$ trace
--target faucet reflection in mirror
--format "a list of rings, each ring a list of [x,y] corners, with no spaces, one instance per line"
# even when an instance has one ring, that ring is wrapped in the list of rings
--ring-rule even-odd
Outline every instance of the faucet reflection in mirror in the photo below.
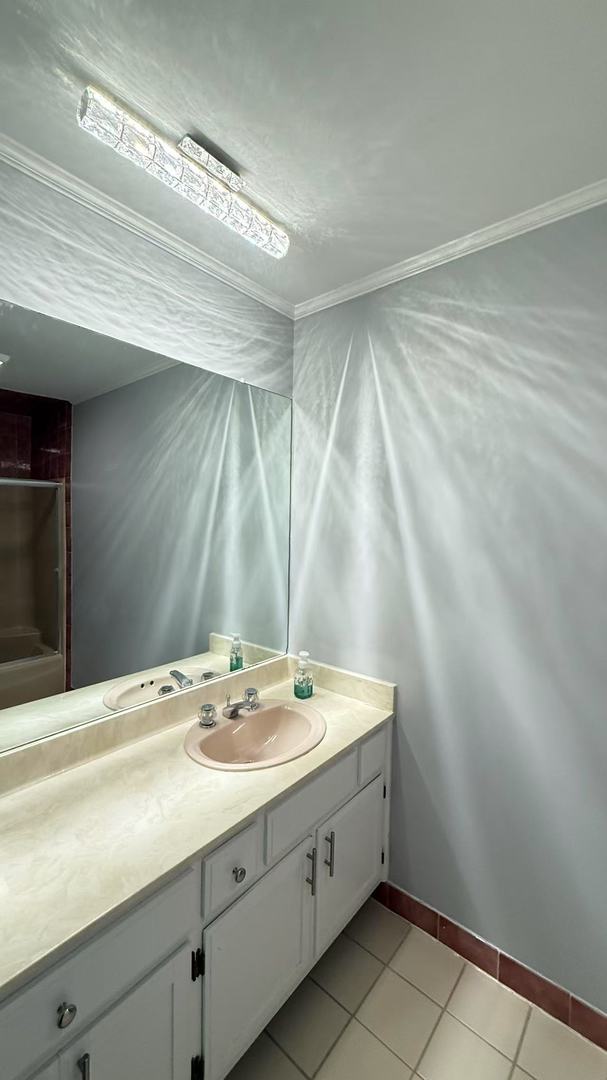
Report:
[[[286,650],[291,404],[286,398],[7,304],[0,303],[0,352],[11,356],[11,363],[0,367],[0,524],[3,540],[0,563],[0,751],[124,709],[161,699],[238,668],[259,662]]]

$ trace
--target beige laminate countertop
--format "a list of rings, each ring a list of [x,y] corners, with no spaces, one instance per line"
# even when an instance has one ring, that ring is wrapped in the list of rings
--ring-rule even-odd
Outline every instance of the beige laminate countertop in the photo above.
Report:
[[[192,721],[175,726],[0,799],[0,998],[6,996],[72,948],[102,923],[211,849],[251,817],[388,720],[393,713],[317,687],[313,703],[327,718],[327,735],[316,748],[296,760],[273,768],[237,773],[211,770],[190,760],[182,745]],[[293,699],[291,680],[268,687],[260,696]]]

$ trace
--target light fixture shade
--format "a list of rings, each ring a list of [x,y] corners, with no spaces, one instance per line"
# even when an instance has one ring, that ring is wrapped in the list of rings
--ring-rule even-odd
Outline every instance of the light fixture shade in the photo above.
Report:
[[[244,185],[244,181],[240,176],[217,159],[208,151],[189,136],[184,136],[178,144],[178,149],[184,154],[199,164],[215,177],[221,180],[233,191],[240,191]]]
[[[237,175],[207,154],[208,161],[204,167],[163,138],[141,120],[125,111],[99,90],[89,87],[83,93],[78,110],[78,122],[80,126],[125,157],[226,225],[274,258],[280,258],[287,254],[290,242],[286,232],[217,176],[211,174],[210,159],[238,181]],[[199,147],[203,155],[208,153]]]

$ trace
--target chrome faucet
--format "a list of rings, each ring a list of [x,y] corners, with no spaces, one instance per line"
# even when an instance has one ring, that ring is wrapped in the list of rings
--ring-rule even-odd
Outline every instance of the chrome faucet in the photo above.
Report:
[[[193,679],[189,677],[177,669],[173,669],[169,671],[170,676],[172,676],[178,684],[179,688],[185,688],[189,687],[193,685]]]
[[[246,709],[253,711],[260,706],[258,689],[248,687],[245,691],[245,696],[243,700],[232,703],[229,692],[226,698],[226,704],[222,711],[223,716],[229,719],[234,719],[238,717],[241,709]]]

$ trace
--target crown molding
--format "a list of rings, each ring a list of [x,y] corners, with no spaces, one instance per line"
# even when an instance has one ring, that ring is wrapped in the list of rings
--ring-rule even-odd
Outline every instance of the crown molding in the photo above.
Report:
[[[513,216],[302,302],[294,304],[256,283],[244,275],[71,174],[0,132],[0,161],[34,179],[169,253],[173,256],[291,319],[297,320],[389,285],[607,202],[607,178]]]
[[[372,274],[300,303],[295,304],[294,315],[295,320],[355,298],[452,261],[599,205],[607,201],[607,178],[476,231],[416,256],[377,271]]]
[[[0,132],[0,161],[43,184],[91,211],[124,228],[201,271],[208,274],[276,311],[293,319],[294,307],[290,302],[259,285],[247,277],[116,200],[105,194]]]

